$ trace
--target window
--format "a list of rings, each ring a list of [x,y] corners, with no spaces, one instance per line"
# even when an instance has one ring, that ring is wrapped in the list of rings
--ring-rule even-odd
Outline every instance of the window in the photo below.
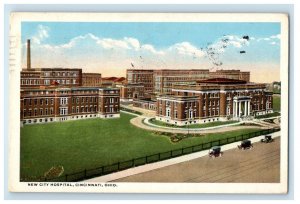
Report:
[[[178,113],[176,109],[175,111],[175,117],[177,120],[178,117]]]
[[[54,114],[53,113],[53,108],[50,108],[50,115]]]
[[[169,117],[170,117],[170,109],[168,109],[170,108],[166,109],[166,116]]]
[[[110,103],[114,103],[114,98],[110,98]]]
[[[114,112],[114,108],[112,107],[110,107],[110,111],[111,113]]]
[[[37,109],[35,107],[34,112],[34,116],[37,116]]]
[[[45,111],[45,115],[48,115],[48,109],[46,107]]]
[[[61,108],[60,109],[60,115],[67,115],[68,113],[68,109],[65,107]]]
[[[50,104],[53,105],[54,99],[52,97],[50,100]]]
[[[76,109],[76,113],[79,113],[79,106],[77,106]]]
[[[34,105],[37,105],[37,99],[34,99]]]
[[[48,99],[45,99],[45,104],[48,105]]]
[[[43,115],[43,109],[40,109],[40,115]]]
[[[40,99],[40,105],[43,105],[43,99]]]
[[[68,104],[68,98],[60,98],[60,105],[63,105]]]

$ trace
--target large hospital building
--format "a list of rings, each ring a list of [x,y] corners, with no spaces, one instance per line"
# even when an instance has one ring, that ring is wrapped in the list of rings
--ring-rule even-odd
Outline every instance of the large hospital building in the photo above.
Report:
[[[260,84],[240,80],[221,78],[211,78],[213,79],[200,80],[190,84],[182,84],[173,85],[172,92],[171,94],[164,94],[157,97],[157,102],[156,119],[164,122],[181,126],[182,125],[204,123],[216,121],[233,120],[249,119],[256,115],[261,115],[273,112],[273,105],[272,92],[265,92],[266,84]]]
[[[101,73],[83,73],[81,68],[31,68],[30,47],[30,42],[28,39],[27,44],[27,68],[22,69],[20,76],[20,85],[21,89],[20,94],[20,116],[21,124],[27,124],[44,123],[58,121],[73,120],[100,117],[98,118],[111,118],[120,117],[120,89],[102,85]]]

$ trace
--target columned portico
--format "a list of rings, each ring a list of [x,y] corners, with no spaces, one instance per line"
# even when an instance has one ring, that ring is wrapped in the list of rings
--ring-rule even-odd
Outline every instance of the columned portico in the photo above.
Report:
[[[240,97],[234,97],[233,106],[233,118],[238,119],[242,117],[246,117],[250,115],[250,100],[251,98],[247,96],[242,96]]]

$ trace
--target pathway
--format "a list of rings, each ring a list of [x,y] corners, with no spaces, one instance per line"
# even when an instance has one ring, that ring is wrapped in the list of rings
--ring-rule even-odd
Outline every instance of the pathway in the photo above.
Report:
[[[188,133],[188,132],[192,134],[195,133],[210,133],[223,132],[236,130],[243,129],[253,128],[258,128],[258,126],[235,126],[217,127],[217,126],[212,129],[206,129],[202,128],[194,129],[183,129],[179,128],[163,127],[157,127],[149,126],[143,123],[143,120],[146,118],[142,116],[138,116],[140,117],[136,117],[130,120],[130,123],[140,128],[152,131],[164,132],[175,133]]]

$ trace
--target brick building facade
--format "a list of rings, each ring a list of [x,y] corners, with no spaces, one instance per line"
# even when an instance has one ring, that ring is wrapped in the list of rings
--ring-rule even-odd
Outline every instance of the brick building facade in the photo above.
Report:
[[[214,72],[209,72],[209,78],[225,78],[229,79],[242,80],[248,82],[250,82],[250,72],[242,72],[239,70],[217,70]]]
[[[132,101],[135,99],[139,99],[144,98],[144,96],[145,88],[143,84],[139,83],[124,83],[122,84],[117,84],[116,87],[120,88],[120,100],[125,102],[128,101]]]
[[[178,83],[184,83],[182,82],[189,83],[198,80],[213,78],[223,78],[239,80],[243,80],[250,83],[250,72],[242,72],[239,70],[218,70],[214,72],[211,72],[207,69],[156,69],[158,70],[150,69],[127,69],[126,75],[128,83],[143,83],[145,87],[145,94],[146,96],[151,93],[160,94],[171,94],[172,85]]]
[[[153,76],[154,70],[134,69],[127,69],[126,72],[127,83],[132,84],[140,83],[144,84],[144,89],[145,95],[146,95],[153,92],[153,85],[154,87],[153,80]]]
[[[29,69],[23,69],[20,74],[20,82],[21,88],[32,88],[47,87],[53,85],[72,86],[82,86],[82,69],[78,68],[34,68]]]
[[[48,87],[44,89],[21,89],[21,94],[20,103],[21,107],[20,114],[21,123],[26,124],[45,123],[49,122],[71,120],[91,118],[111,118],[120,116],[120,111],[119,88],[75,87]]]
[[[272,92],[265,92],[266,85],[264,84],[249,83],[241,80],[219,78],[217,79],[210,79],[199,81],[193,84],[187,85],[173,85],[172,91],[172,95],[162,95],[157,98],[157,106],[156,119],[162,121],[173,124],[180,125],[203,123],[217,121],[232,120],[239,120],[253,117],[255,115],[261,115],[273,112],[273,103]]]
[[[100,87],[102,82],[101,74],[99,73],[82,73],[82,86],[87,87]]]

